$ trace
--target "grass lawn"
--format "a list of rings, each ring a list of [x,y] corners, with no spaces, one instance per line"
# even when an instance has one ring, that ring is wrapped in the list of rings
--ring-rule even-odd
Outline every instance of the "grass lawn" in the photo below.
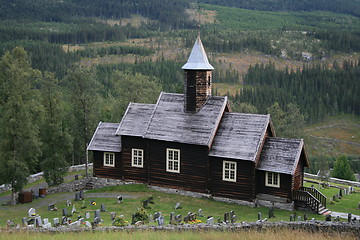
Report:
[[[200,207],[205,217],[198,217],[202,222],[206,222],[207,216],[213,216],[216,220],[220,218],[223,219],[224,213],[234,210],[238,218],[238,222],[252,222],[256,221],[258,212],[262,213],[263,218],[268,217],[268,208],[264,207],[254,208],[219,202],[209,199],[201,199],[178,195],[159,192],[147,189],[145,185],[140,184],[138,185],[126,185],[93,190],[85,192],[85,209],[81,209],[83,202],[73,202],[75,193],[63,193],[51,194],[43,199],[35,199],[32,203],[20,204],[16,206],[2,206],[0,213],[0,226],[4,226],[7,219],[11,219],[16,223],[21,223],[22,217],[27,217],[28,208],[34,207],[37,213],[41,215],[43,219],[48,218],[51,223],[53,218],[57,217],[61,219],[62,215],[62,208],[66,208],[71,213],[72,207],[65,207],[66,200],[71,200],[75,205],[78,213],[73,215],[72,220],[77,220],[78,215],[84,217],[86,212],[90,212],[91,216],[90,221],[94,218],[94,211],[100,208],[101,203],[105,204],[107,212],[100,213],[104,226],[109,226],[113,223],[110,218],[110,212],[115,212],[119,215],[123,215],[126,220],[131,222],[132,215],[138,208],[142,207],[141,201],[153,196],[154,200],[154,204],[150,204],[151,209],[147,209],[147,214],[153,214],[156,212],[161,212],[165,219],[165,224],[169,224],[169,216],[171,212],[184,216],[189,212],[197,213]],[[268,221],[288,221],[289,217],[292,212],[275,209],[275,217]],[[324,221],[325,217],[307,212],[308,218],[313,218]],[[59,211],[48,211],[47,206],[54,202]],[[125,196],[122,204],[118,204],[116,198],[117,195]],[[174,208],[177,202],[181,202],[182,209],[176,210]],[[98,203],[96,206],[90,204],[91,199]],[[297,214],[302,216],[305,212],[297,211]],[[152,222],[148,224],[157,224]]]

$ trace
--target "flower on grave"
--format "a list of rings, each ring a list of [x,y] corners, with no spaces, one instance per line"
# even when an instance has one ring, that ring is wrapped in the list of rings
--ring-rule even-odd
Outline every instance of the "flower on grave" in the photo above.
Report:
[[[91,203],[92,205],[96,206],[97,204],[95,201]]]

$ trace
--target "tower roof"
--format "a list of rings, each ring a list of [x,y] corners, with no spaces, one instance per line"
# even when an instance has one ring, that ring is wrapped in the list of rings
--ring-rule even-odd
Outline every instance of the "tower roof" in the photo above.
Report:
[[[214,70],[213,66],[209,63],[205,50],[201,41],[200,36],[198,36],[196,41],[191,52],[187,62],[182,68],[182,69],[187,70]]]

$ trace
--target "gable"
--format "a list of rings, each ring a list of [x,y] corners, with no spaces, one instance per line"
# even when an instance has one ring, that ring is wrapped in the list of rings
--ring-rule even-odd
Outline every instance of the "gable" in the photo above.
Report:
[[[119,152],[121,152],[121,138],[115,134],[116,130],[117,129],[119,124],[118,123],[114,123],[100,122],[91,140],[87,149],[87,150],[98,151]]]
[[[220,97],[210,96],[209,98],[202,108],[196,113],[184,112],[184,94],[179,94],[161,93],[146,130],[143,138],[158,140],[183,143],[188,144],[201,145],[210,147],[219,124],[227,104],[227,97]]]
[[[270,137],[266,139],[261,155],[259,165],[257,169],[267,171],[288,174],[293,174],[299,161],[301,154],[303,150],[303,139],[294,139],[276,138],[272,138]]]
[[[218,157],[255,161],[257,153],[264,138],[270,119],[269,115],[250,114],[238,113],[224,113],[224,114],[210,151],[209,156]]]

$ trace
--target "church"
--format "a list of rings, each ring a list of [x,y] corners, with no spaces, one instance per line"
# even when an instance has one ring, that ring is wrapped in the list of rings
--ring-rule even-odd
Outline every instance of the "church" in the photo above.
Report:
[[[309,164],[302,139],[276,138],[270,115],[250,114],[231,112],[227,96],[211,96],[213,67],[209,62],[199,35],[198,36],[187,62],[182,68],[184,72],[184,94],[161,92],[156,104],[130,103],[120,123],[100,122],[87,149],[93,152],[94,176],[140,182],[150,185],[205,194],[209,196],[255,203],[263,201],[274,203],[293,203],[299,201],[309,205],[309,194],[303,186],[304,170]],[[317,213],[321,204],[318,199],[318,206],[311,206]]]

